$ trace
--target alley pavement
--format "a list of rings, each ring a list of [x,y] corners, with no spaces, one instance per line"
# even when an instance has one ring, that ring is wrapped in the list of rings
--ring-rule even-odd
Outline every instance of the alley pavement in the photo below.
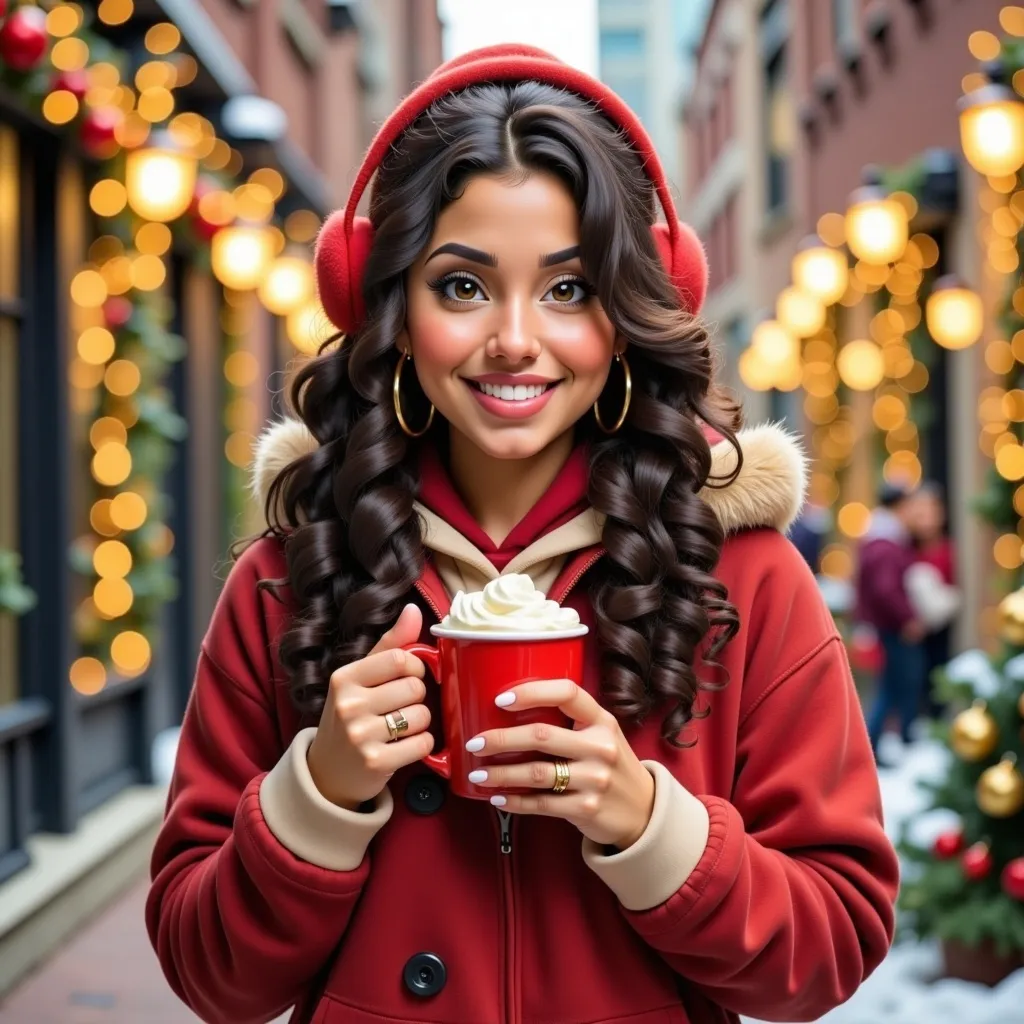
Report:
[[[0,1002],[0,1024],[195,1024],[201,1020],[182,1005],[167,985],[146,935],[143,918],[147,880],[143,878],[118,900],[102,912]]]

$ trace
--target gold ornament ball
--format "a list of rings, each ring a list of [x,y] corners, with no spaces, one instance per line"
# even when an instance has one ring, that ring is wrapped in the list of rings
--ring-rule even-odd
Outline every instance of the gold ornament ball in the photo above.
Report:
[[[1024,807],[1024,778],[1011,761],[1005,760],[983,772],[977,783],[976,796],[978,805],[983,812],[991,817],[1002,818],[1012,817]]]
[[[1000,633],[1003,640],[1014,646],[1024,646],[1024,587],[1004,598],[999,605]]]
[[[952,722],[950,733],[950,744],[955,753],[963,760],[969,762],[979,761],[989,756],[995,748],[998,740],[998,729],[992,716],[981,706],[974,706],[960,713]]]
[[[1017,706],[1018,714],[1024,719],[1024,693],[1023,691],[1018,699]]]

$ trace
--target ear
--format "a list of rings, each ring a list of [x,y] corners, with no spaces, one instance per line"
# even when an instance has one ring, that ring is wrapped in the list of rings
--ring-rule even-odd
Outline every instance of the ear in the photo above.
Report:
[[[395,348],[403,355],[411,355],[411,343],[407,327],[403,327],[395,338]]]

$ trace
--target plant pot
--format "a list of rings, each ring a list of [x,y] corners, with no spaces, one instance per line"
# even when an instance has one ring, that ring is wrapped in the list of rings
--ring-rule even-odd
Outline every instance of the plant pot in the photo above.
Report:
[[[997,955],[993,943],[989,939],[976,946],[970,947],[954,940],[943,940],[942,945],[943,958],[946,976],[993,987],[1024,964],[1024,951],[1020,951],[1004,956]]]

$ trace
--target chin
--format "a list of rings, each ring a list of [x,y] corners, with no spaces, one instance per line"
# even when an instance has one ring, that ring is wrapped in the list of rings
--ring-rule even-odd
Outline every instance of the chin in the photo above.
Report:
[[[547,436],[547,432],[543,435],[534,430],[520,432],[500,431],[474,432],[469,435],[473,443],[488,457],[501,460],[524,460],[532,458],[547,448],[554,438]],[[515,434],[519,436],[509,436]]]

